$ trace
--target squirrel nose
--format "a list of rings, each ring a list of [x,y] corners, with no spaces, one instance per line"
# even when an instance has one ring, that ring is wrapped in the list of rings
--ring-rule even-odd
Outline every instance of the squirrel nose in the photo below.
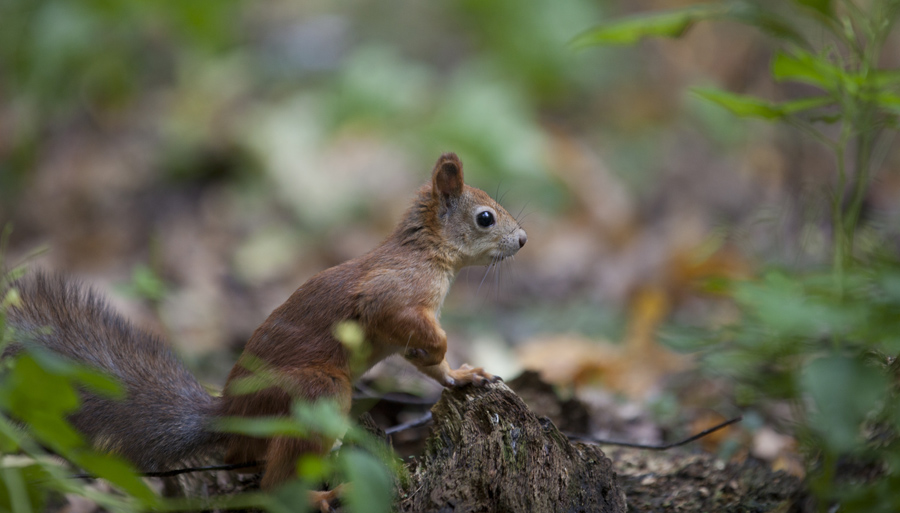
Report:
[[[518,237],[519,245],[520,248],[524,246],[527,241],[527,235],[525,231],[520,229]]]

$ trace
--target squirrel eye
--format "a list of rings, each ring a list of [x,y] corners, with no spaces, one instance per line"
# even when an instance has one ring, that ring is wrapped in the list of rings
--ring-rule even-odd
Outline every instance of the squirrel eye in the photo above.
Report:
[[[478,225],[485,228],[493,225],[495,221],[493,214],[489,211],[483,211],[476,215],[476,221]]]

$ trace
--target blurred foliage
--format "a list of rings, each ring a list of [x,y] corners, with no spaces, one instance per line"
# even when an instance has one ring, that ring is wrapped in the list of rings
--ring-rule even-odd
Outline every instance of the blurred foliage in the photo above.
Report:
[[[173,58],[192,59],[196,54],[220,51],[234,44],[237,37],[235,18],[240,4],[234,0],[202,0],[188,3],[170,2],[146,2],[139,0],[87,0],[67,1],[49,0],[35,1],[11,0],[2,4],[0,14],[4,21],[0,47],[0,63],[4,70],[2,81],[5,91],[20,100],[20,107],[35,117],[36,125],[63,115],[80,106],[103,109],[127,102],[140,89],[163,77],[171,76],[181,64]]]
[[[133,271],[130,283],[126,284],[121,287],[123,293],[136,298],[141,298],[153,303],[157,303],[163,300],[167,294],[167,286],[165,282],[159,275],[146,265],[139,265]]]
[[[196,66],[201,57],[218,54],[237,43],[239,26],[236,21],[240,4],[237,0],[182,2],[147,2],[139,0],[10,0],[0,3],[0,96],[9,106],[9,115],[16,121],[5,154],[0,161],[0,200],[11,201],[41,154],[44,142],[50,132],[86,116],[97,122],[128,110],[139,96],[180,75],[186,69]]]
[[[15,356],[4,358],[0,364],[0,450],[4,454],[0,464],[0,509],[20,513],[44,510],[49,501],[59,500],[60,494],[74,494],[90,499],[108,511],[185,510],[216,508],[260,508],[273,513],[308,508],[307,491],[318,488],[322,482],[338,483],[353,481],[344,498],[348,511],[367,512],[390,511],[397,476],[402,475],[401,468],[389,447],[347,419],[335,405],[329,403],[295,404],[292,417],[249,419],[245,418],[222,419],[219,427],[222,431],[260,436],[324,436],[343,440],[343,447],[333,458],[307,454],[298,464],[299,478],[270,495],[251,493],[227,497],[180,499],[162,499],[153,492],[130,464],[113,455],[94,452],[66,419],[80,404],[79,394],[85,391],[113,398],[121,398],[123,391],[119,383],[107,376],[27,344],[29,334],[16,331],[5,322],[7,309],[15,307],[20,300],[15,288],[10,287],[14,278],[23,274],[19,268],[0,276],[0,291],[5,291],[0,304],[0,354],[14,341],[25,346]],[[72,476],[80,468],[92,477],[104,479],[115,487],[116,492],[104,492]],[[261,369],[242,390],[248,393],[272,383]],[[52,455],[60,456],[72,465],[67,465]]]
[[[597,17],[597,7],[585,0],[558,3],[542,0],[523,10],[515,1],[463,2],[457,6],[425,7],[397,1],[389,7],[402,17],[427,16],[466,25],[472,34],[473,55],[447,66],[423,54],[407,32],[381,28],[378,39],[361,44],[354,35],[367,33],[366,20],[352,20],[345,12],[363,13],[376,5],[360,0],[326,11],[319,5],[292,6],[281,2],[251,9],[246,1],[148,2],[140,0],[10,0],[0,5],[0,97],[10,108],[14,137],[0,161],[0,191],[6,201],[14,199],[56,128],[86,123],[102,130],[120,129],[131,115],[145,116],[140,125],[157,137],[157,164],[175,179],[216,176],[215,165],[271,169],[273,156],[287,150],[270,146],[284,143],[315,156],[329,138],[360,130],[415,151],[427,161],[452,146],[487,183],[514,176],[522,197],[560,208],[563,190],[546,175],[545,137],[539,128],[538,109],[545,105],[573,106],[572,85],[586,94],[597,76],[612,74],[597,58],[585,55],[574,58],[564,45],[569,35]],[[260,144],[255,133],[269,126],[293,134]],[[281,198],[301,204],[306,198]]]
[[[636,16],[608,23],[583,33],[572,42],[577,46],[632,43],[648,36],[678,37],[692,24],[702,20],[728,19],[756,26],[778,39],[785,47],[772,59],[771,74],[776,81],[789,81],[812,85],[819,92],[781,103],[712,88],[696,89],[695,94],[739,116],[786,122],[815,138],[833,156],[834,168],[830,216],[832,269],[802,272],[770,269],[756,280],[732,283],[728,291],[742,313],[741,319],[712,333],[702,330],[679,340],[683,347],[703,350],[708,370],[738,378],[738,397],[748,406],[761,400],[789,399],[797,413],[797,434],[808,457],[809,483],[824,512],[837,500],[846,511],[895,511],[897,506],[894,486],[900,474],[900,416],[896,406],[897,359],[900,354],[900,260],[886,235],[862,247],[856,243],[863,200],[872,185],[873,161],[878,158],[878,148],[894,140],[900,112],[900,73],[878,68],[879,55],[900,14],[900,1],[876,0],[863,7],[852,1],[794,0],[792,12],[770,11],[766,2],[733,1]],[[878,476],[860,484],[839,473],[839,462],[851,458],[886,470]],[[811,30],[819,37],[806,37]]]

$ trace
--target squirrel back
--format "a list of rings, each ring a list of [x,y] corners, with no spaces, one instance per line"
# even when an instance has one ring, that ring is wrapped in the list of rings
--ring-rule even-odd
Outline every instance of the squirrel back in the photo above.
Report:
[[[35,273],[12,283],[22,300],[8,311],[7,323],[14,329],[14,341],[3,353],[4,358],[20,351],[23,345],[34,345],[45,348],[59,355],[109,374],[124,387],[125,397],[120,400],[101,397],[90,393],[83,393],[80,409],[69,419],[94,447],[121,455],[144,471],[163,470],[219,442],[221,436],[206,428],[217,400],[209,394],[176,356],[170,347],[159,338],[137,328],[113,311],[99,295],[59,276]]]

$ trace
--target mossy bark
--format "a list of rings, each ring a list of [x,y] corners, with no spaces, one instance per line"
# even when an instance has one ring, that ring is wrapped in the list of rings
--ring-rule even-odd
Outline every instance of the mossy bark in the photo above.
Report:
[[[626,510],[624,493],[620,487],[610,461],[598,447],[569,441],[547,418],[538,418],[503,382],[482,388],[468,387],[446,391],[433,409],[434,425],[428,442],[400,506],[403,512],[622,512]]]

